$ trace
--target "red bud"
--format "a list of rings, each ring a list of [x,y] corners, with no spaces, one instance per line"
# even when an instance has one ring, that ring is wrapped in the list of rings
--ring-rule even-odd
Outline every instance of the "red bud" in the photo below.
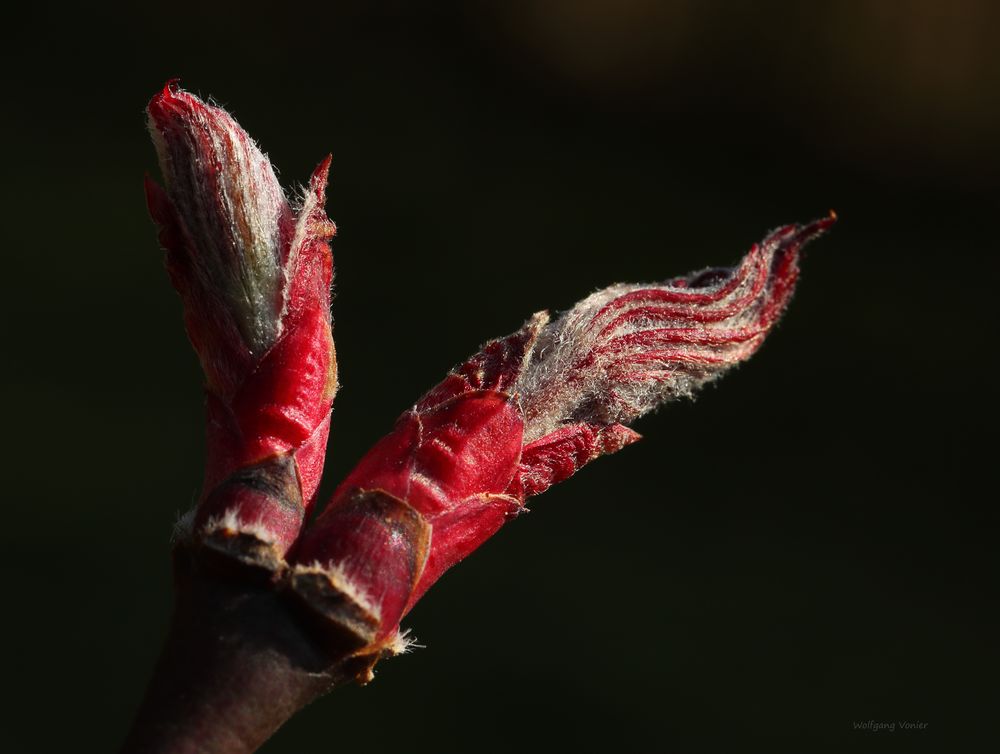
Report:
[[[790,298],[798,272],[798,254],[803,245],[829,228],[833,216],[807,226],[787,226],[772,233],[734,268],[708,270],[653,286],[615,285],[592,295],[551,323],[546,312],[535,315],[519,332],[487,344],[480,352],[454,370],[397,421],[394,430],[371,449],[341,485],[293,555],[297,573],[325,574],[297,586],[299,594],[343,631],[356,623],[359,610],[374,617],[364,636],[375,652],[395,634],[400,619],[445,570],[467,556],[523,508],[524,500],[565,479],[591,460],[635,442],[640,436],[624,425],[669,399],[688,394],[755,352]],[[410,540],[404,545],[405,531],[391,522],[400,518],[405,510]],[[317,597],[316,579],[322,580],[324,598]],[[406,579],[387,579],[386,573],[406,574]]]
[[[321,477],[332,402],[338,384],[329,310],[333,260],[327,242],[336,230],[323,211],[329,157],[318,166],[300,202],[290,205],[265,155],[229,114],[170,84],[148,104],[149,124],[166,183],[166,192],[147,179],[147,196],[151,213],[161,227],[161,240],[167,251],[167,267],[184,304],[186,328],[207,376],[208,457],[203,495],[195,516],[195,535],[208,537],[224,548],[248,533],[282,555],[294,541]]]

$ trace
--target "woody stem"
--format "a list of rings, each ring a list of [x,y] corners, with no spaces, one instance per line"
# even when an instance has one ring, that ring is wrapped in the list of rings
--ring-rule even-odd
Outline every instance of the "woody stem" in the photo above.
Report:
[[[254,751],[292,715],[314,699],[353,677],[343,649],[326,645],[304,617],[268,583],[267,577],[249,578],[246,573],[208,567],[194,552],[182,547],[174,552],[176,599],[169,633],[137,716],[122,750],[123,754],[247,754]]]

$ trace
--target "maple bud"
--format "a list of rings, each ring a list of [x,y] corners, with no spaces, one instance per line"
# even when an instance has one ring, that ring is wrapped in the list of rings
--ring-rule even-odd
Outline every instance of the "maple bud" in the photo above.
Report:
[[[753,354],[789,302],[796,282],[800,248],[832,225],[832,216],[806,226],[782,226],[753,248],[735,268],[711,269],[655,285],[615,285],[593,294],[551,322],[546,312],[534,315],[517,333],[488,343],[480,352],[458,367],[398,419],[393,430],[371,449],[335,491],[330,502],[293,551],[292,591],[374,661],[395,644],[399,621],[443,572],[473,551],[523,508],[525,499],[568,477],[594,458],[617,451],[640,437],[625,425],[669,399],[687,395]]]
[[[330,157],[320,163],[298,201],[290,204],[267,157],[229,114],[170,83],[148,104],[148,123],[165,181],[165,190],[146,178],[147,201],[151,214],[160,227],[168,272],[183,302],[186,329],[205,373],[208,454],[202,495],[194,516],[193,535],[245,559],[279,557],[290,547],[315,496],[323,466],[332,402],[338,383],[329,309],[333,259],[327,242],[336,231],[323,210]]]

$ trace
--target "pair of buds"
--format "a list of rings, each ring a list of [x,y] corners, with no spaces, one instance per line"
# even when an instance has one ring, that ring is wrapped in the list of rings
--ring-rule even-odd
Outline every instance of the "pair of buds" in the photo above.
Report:
[[[267,159],[233,117],[169,83],[148,105],[149,122],[167,189],[146,180],[148,204],[166,250],[167,268],[183,303],[186,329],[205,373],[208,447],[204,486],[199,503],[184,524],[183,543],[262,571],[315,615],[351,652],[374,660],[400,647],[399,622],[435,581],[523,510],[526,499],[569,477],[588,462],[640,439],[625,425],[669,399],[688,395],[756,351],[787,305],[796,283],[800,248],[834,223],[834,215],[807,225],[777,228],[732,268],[710,269],[654,285],[618,284],[596,292],[556,318],[537,312],[518,332],[488,343],[412,406],[343,480],[322,512],[307,526],[322,473],[338,367],[331,332],[330,295],[333,267],[329,242],[337,230],[323,210],[330,157],[321,162],[300,197],[290,202]]]

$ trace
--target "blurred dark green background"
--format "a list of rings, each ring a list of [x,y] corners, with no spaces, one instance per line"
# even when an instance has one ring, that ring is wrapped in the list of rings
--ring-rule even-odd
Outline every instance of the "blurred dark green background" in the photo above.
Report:
[[[809,250],[799,291],[784,322],[754,359],[700,396],[639,422],[647,440],[554,489],[431,592],[406,622],[427,648],[380,666],[374,685],[335,692],[296,717],[264,752],[410,752],[983,750],[998,741],[995,465],[993,408],[1000,113],[1000,5],[987,0],[813,3],[561,1],[243,5],[150,2],[127,12],[88,4],[64,11],[38,3],[4,31],[3,193],[6,219],[5,478],[5,681],[10,696],[0,746],[6,752],[113,751],[125,733],[156,655],[169,611],[168,539],[173,522],[198,494],[202,448],[199,378],[142,198],[142,172],[157,167],[142,121],[144,103],[169,77],[228,106],[271,156],[287,185],[300,183],[328,150],[335,156],[328,210],[337,223],[335,329],[343,386],[335,408],[326,490],[388,428],[397,414],[482,341],[514,330],[535,309],[563,309],[595,288],[620,280],[654,280],[736,259],[771,227],[838,211],[836,231]],[[924,732],[855,732],[853,722],[925,721]]]

